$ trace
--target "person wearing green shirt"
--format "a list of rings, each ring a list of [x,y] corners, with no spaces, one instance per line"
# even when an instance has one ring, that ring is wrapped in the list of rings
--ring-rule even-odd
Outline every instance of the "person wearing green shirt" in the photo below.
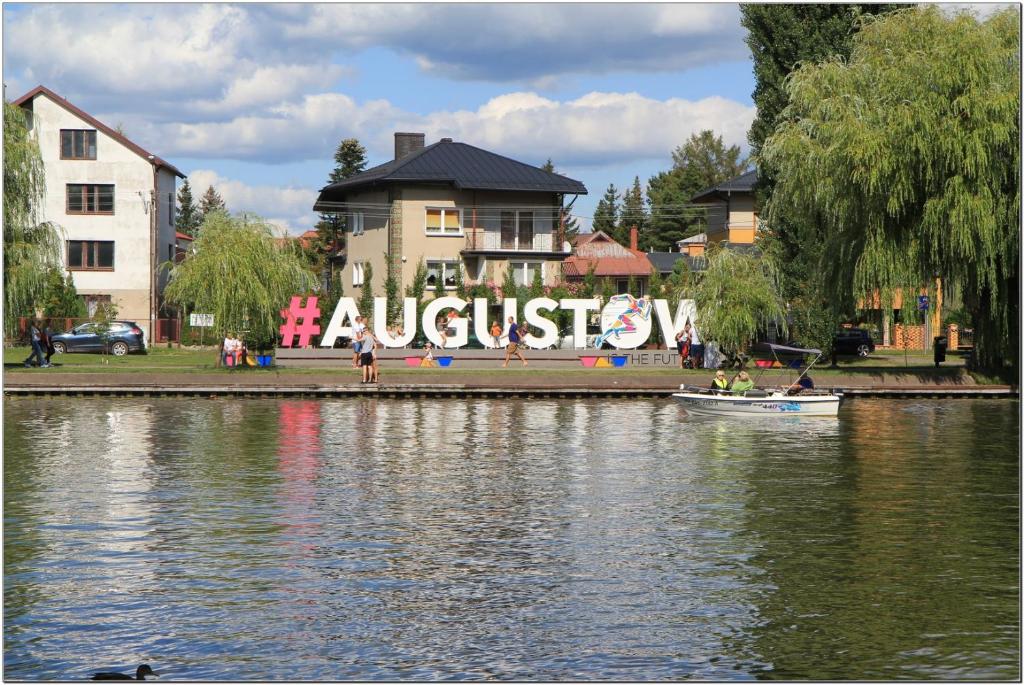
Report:
[[[746,392],[754,387],[754,382],[750,379],[749,374],[745,371],[740,371],[736,378],[734,379],[730,389],[734,394],[741,395],[745,395]]]

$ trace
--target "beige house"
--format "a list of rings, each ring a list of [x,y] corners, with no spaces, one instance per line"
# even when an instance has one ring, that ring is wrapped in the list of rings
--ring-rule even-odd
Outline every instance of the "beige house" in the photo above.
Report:
[[[346,295],[359,297],[371,270],[373,293],[382,296],[389,257],[403,294],[411,282],[420,259],[428,271],[428,292],[433,293],[438,279],[454,291],[456,270],[460,270],[466,284],[491,283],[500,285],[509,270],[517,284],[530,285],[535,271],[539,271],[545,284],[553,285],[561,279],[563,262],[572,250],[564,238],[564,202],[567,195],[587,194],[586,188],[578,181],[447,138],[426,147],[423,133],[395,133],[395,159],[322,189],[313,210],[346,215],[347,258],[341,274]]]
[[[29,123],[38,143],[45,171],[46,191],[42,214],[45,219],[60,226],[63,234],[62,261],[91,315],[99,303],[115,304],[119,319],[135,321],[145,331],[147,340],[156,342],[155,331],[167,275],[158,265],[177,256],[178,245],[175,228],[176,180],[185,176],[170,163],[154,155],[44,86],[39,86],[12,102],[30,114]]]
[[[757,171],[754,169],[734,178],[702,191],[692,198],[691,203],[708,205],[708,223],[706,231],[706,244],[727,241],[735,245],[753,244],[758,228],[758,211],[754,189],[757,181]]]

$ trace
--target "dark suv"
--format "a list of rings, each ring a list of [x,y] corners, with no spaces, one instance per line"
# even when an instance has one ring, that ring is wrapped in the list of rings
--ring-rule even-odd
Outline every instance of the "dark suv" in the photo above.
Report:
[[[835,335],[833,342],[833,348],[836,355],[856,355],[862,357],[866,357],[875,351],[875,345],[869,332],[864,329],[852,328],[838,331]]]
[[[52,342],[55,352],[59,354],[69,352],[103,352],[104,343],[97,329],[97,323],[88,322],[77,325],[70,331],[52,336]],[[131,352],[146,352],[144,333],[134,321],[115,321],[110,323],[106,344],[107,351],[116,356],[121,356]]]

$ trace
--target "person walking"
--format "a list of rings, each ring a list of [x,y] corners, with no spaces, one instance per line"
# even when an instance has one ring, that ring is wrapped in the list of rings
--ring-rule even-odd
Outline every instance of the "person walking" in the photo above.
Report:
[[[51,366],[51,358],[55,351],[55,347],[52,340],[53,332],[49,322],[48,322],[43,332],[45,339],[45,345],[43,346],[45,351],[45,361],[47,366]]]
[[[704,347],[701,342],[695,325],[690,326],[690,345],[689,354],[692,359],[693,368],[703,368],[704,362],[703,358],[704,354]]]
[[[32,351],[29,357],[24,362],[24,367],[31,367],[33,358],[35,358],[39,367],[46,368],[50,366],[44,359],[44,355],[42,345],[42,340],[43,334],[39,327],[39,322],[33,321],[30,327],[29,334],[29,340],[31,345]]]
[[[506,348],[506,353],[502,368],[507,368],[510,359],[514,355],[522,361],[525,367],[528,363],[520,349],[520,342],[521,340],[520,331],[515,322],[514,317],[509,316],[508,320],[509,326],[507,335],[509,342]]]
[[[360,340],[359,363],[362,369],[362,383],[369,383],[373,382],[373,368],[374,361],[373,357],[374,341],[369,329],[362,332]]]

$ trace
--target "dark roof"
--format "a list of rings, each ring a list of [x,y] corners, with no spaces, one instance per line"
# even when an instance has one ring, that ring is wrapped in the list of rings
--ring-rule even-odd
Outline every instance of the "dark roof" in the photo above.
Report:
[[[14,106],[22,106],[40,94],[45,95],[57,104],[92,125],[148,161],[158,168],[163,166],[180,178],[187,178],[182,172],[166,161],[150,153],[127,138],[69,102],[64,98],[44,86],[39,85],[13,102]]]
[[[701,256],[692,256],[684,254],[680,252],[649,252],[645,255],[651,263],[660,273],[665,274],[670,273],[674,270],[674,266],[677,261],[685,260],[691,270],[695,271],[702,270],[707,260]]]
[[[398,160],[393,160],[323,188],[313,209],[318,209],[321,202],[341,201],[346,193],[378,185],[421,183],[442,183],[451,184],[458,189],[549,192],[572,194],[588,194],[583,183],[467,144],[445,139],[414,152]]]
[[[720,200],[724,200],[724,196],[730,193],[743,192],[752,192],[757,181],[757,170],[755,168],[739,176],[706,189],[693,196],[690,201],[695,203]]]

